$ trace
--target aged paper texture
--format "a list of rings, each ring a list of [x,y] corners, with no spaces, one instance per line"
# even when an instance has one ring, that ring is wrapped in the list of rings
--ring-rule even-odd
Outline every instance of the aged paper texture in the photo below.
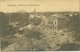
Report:
[[[80,4],[80,0],[0,0],[0,36],[1,34],[0,39],[1,41],[0,46],[1,46],[0,48],[2,52],[7,51],[9,52],[10,50],[11,52],[18,51],[23,51],[21,52],[26,51],[80,51]]]

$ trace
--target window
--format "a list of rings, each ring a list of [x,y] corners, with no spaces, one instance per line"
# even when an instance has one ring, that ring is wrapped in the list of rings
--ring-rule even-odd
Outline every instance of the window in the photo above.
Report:
[[[56,25],[56,22],[55,23]]]
[[[56,27],[55,28],[56,30]]]

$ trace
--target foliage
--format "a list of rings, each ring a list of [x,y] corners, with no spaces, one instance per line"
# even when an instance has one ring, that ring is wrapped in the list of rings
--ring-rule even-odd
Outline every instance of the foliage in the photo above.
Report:
[[[40,32],[39,31],[33,30],[32,29],[27,29],[25,30],[24,34],[26,38],[25,40],[24,43],[21,42],[19,42],[21,45],[18,44],[20,46],[16,47],[17,50],[25,50],[25,51],[42,51],[45,50],[47,48],[48,44],[47,42],[45,42],[45,40],[42,40],[42,37],[41,37],[43,34]],[[18,48],[18,47],[21,46],[22,47],[23,46],[24,49],[21,48]],[[26,45],[24,46],[24,45]],[[22,44],[21,43],[22,43]],[[22,46],[21,45],[22,45]]]
[[[39,37],[43,34],[42,33],[38,31],[34,30],[26,29],[24,33],[27,38],[39,39],[42,37]]]
[[[4,13],[0,12],[0,25],[1,29],[0,30],[1,36],[5,36],[3,35],[8,34],[7,32],[8,22],[7,15]]]
[[[62,47],[58,50],[56,51],[75,51],[80,50],[80,45],[75,44],[71,43],[69,44],[65,44],[60,46]]]
[[[68,31],[72,32],[73,37],[77,40],[80,40],[79,36],[80,38],[80,14],[77,13],[77,15],[69,16],[70,15],[65,16],[67,17],[67,21],[66,24],[67,22]]]
[[[73,29],[74,30],[79,28],[80,23],[79,18],[80,20],[80,14],[76,14],[78,15],[68,16],[70,15],[65,16],[67,17],[67,25],[69,29]]]
[[[2,49],[6,46],[10,44],[6,41],[1,41],[1,49]]]
[[[6,13],[0,12],[0,23],[1,31],[0,29],[1,35],[1,36],[14,35],[20,27],[21,27],[25,26],[29,24],[29,19],[28,21],[29,17],[29,14],[27,13]],[[14,23],[18,22],[17,23],[17,24]],[[15,24],[15,28],[14,26]],[[12,26],[12,24],[13,24],[13,25]]]
[[[30,19],[30,21],[33,25],[37,25],[41,24],[42,19],[40,18],[35,17],[32,19]]]

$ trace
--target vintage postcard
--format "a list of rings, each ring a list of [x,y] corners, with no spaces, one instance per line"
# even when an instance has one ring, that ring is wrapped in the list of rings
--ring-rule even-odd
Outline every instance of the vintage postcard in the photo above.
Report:
[[[0,42],[1,40],[0,45],[1,52],[7,52],[12,51],[10,52],[14,51],[13,52],[17,51],[21,52],[20,51],[24,52],[23,51],[27,52],[28,51],[49,51],[47,52],[52,51],[80,51],[80,0],[0,0]]]

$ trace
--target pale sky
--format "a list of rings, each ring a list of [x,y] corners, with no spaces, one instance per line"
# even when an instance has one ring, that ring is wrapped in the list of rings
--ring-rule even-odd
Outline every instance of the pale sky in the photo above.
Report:
[[[0,0],[0,11],[3,12],[15,12],[20,11],[33,12],[34,8],[35,9],[39,12],[45,12],[49,11],[54,12],[61,11],[59,12],[64,11],[79,11],[79,3],[80,1],[78,0]],[[9,5],[17,5],[15,6],[7,6]],[[18,6],[20,5],[28,5],[26,6]],[[31,5],[39,5],[37,6],[29,6]]]

